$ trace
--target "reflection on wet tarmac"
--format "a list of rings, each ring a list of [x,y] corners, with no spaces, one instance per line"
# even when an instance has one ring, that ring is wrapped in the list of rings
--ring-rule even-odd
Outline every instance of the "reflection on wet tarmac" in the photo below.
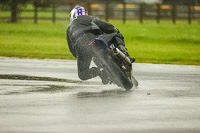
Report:
[[[80,98],[84,98],[99,97],[124,97],[128,95],[133,90],[127,90],[123,89],[119,88],[121,89],[114,89],[106,90],[102,90],[98,92],[86,92],[88,91],[78,92],[76,95]]]
[[[55,81],[60,82],[75,83],[80,83],[84,84],[84,82],[79,80],[62,79],[59,78],[45,77],[34,76],[20,75],[4,74],[5,75],[0,75],[0,79],[6,79],[21,80],[30,80],[45,81]],[[87,85],[89,83],[88,81]]]
[[[77,75],[76,61],[62,60],[36,60],[9,58],[0,58],[0,133],[81,133],[153,133],[189,133],[200,133],[200,126],[200,70],[199,66],[160,65],[152,64],[134,64],[135,75],[140,83],[139,88],[126,91],[114,85],[102,85],[98,77],[88,81],[80,81]]]
[[[71,89],[77,89],[84,88],[85,85],[88,88],[94,87],[98,85],[102,85],[101,83],[95,82],[86,82],[79,80],[73,80],[57,78],[47,77],[32,76],[22,75],[12,75],[6,74],[8,75],[3,74],[5,75],[0,75],[0,79],[6,80],[9,82],[0,85],[5,87],[3,88],[10,88],[8,89],[0,89],[0,95],[8,95],[25,94],[33,92],[53,93],[56,92],[65,92],[70,90]],[[16,83],[11,82],[13,81],[16,81]],[[63,83],[63,85],[58,84],[60,83]],[[39,83],[41,84],[38,84]]]

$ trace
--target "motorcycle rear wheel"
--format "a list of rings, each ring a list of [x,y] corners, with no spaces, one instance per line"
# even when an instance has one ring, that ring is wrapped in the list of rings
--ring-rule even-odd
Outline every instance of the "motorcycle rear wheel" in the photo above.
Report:
[[[110,76],[115,84],[121,87],[127,89],[125,90],[130,90],[133,86],[132,80],[128,78],[128,77],[120,68],[115,62],[112,57],[107,50],[102,50],[100,51],[99,52],[98,50],[100,58],[99,56],[98,58],[101,62],[105,68],[106,69],[109,71]]]

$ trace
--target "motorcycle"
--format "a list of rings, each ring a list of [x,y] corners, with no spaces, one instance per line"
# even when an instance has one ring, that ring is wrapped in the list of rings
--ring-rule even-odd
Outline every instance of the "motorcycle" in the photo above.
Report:
[[[102,72],[102,69],[105,73],[105,79],[107,79],[107,83],[113,83],[119,86],[120,87],[124,88],[127,90],[131,89],[133,86],[137,87],[138,85],[138,81],[134,78],[133,74],[132,63],[128,57],[122,52],[112,44],[110,45],[108,45],[106,41],[102,38],[97,38],[89,44],[90,48],[91,46],[94,53],[93,61]]]

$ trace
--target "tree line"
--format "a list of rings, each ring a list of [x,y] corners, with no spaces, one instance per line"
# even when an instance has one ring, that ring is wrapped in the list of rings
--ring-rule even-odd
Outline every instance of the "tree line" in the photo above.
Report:
[[[87,7],[89,13],[92,14],[91,5],[93,3],[95,3],[95,1],[99,1],[104,2],[105,8],[103,12],[105,13],[105,18],[108,22],[110,12],[112,9],[108,6],[112,4],[113,3],[105,2],[106,1],[112,1],[117,3],[117,1],[122,1],[120,0],[72,0],[0,0],[0,10],[10,10],[11,15],[10,20],[11,23],[17,23],[19,18],[18,17],[22,7],[27,5],[29,4],[33,5],[34,11],[34,23],[37,23],[38,15],[37,17],[38,8],[43,8],[41,9],[50,8],[52,9],[52,22],[54,22],[55,24],[56,18],[56,7],[59,7],[59,5],[65,5],[67,4],[71,6],[69,7],[73,7],[76,3],[80,3],[85,4],[83,5]],[[176,5],[183,5],[187,6],[187,9],[185,9],[185,14],[187,15],[188,13],[188,21],[190,25],[192,18],[192,16],[197,15],[198,18],[199,14],[199,11],[195,13],[194,10],[195,9],[191,6],[198,5],[200,0],[163,0],[163,4],[171,5],[169,6],[171,7],[168,11],[171,16],[173,23],[175,23],[177,16],[178,11],[176,7]],[[139,6],[138,12],[139,16],[140,23],[144,22],[143,21],[143,16],[145,16],[146,9],[146,5],[141,3],[142,4],[138,4]],[[160,20],[160,19],[162,15],[161,12],[161,6],[160,4],[156,4],[156,9],[155,11],[156,15],[156,19],[159,24]],[[123,5],[122,12],[123,10],[122,17],[123,21],[125,24],[126,18],[126,3],[123,3]],[[184,3],[174,3],[179,1],[182,2],[184,1]],[[133,10],[136,12],[138,11]]]
[[[2,10],[5,9],[10,10],[11,14],[11,23],[16,23],[18,22],[18,18],[17,16],[19,12],[20,7],[25,6],[30,3],[32,3],[35,9],[36,8],[44,8],[51,7],[55,6],[55,0],[0,0],[0,7]]]

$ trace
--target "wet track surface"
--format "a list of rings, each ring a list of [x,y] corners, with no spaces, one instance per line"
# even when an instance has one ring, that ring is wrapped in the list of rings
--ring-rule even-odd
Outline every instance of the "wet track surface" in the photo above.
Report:
[[[102,85],[99,77],[88,81],[80,81],[77,76],[76,61],[60,60],[35,60],[0,57],[0,133],[78,133],[82,132],[87,133],[153,133],[167,133],[171,132],[178,133],[200,133],[200,66],[190,66],[143,64],[136,63],[133,67],[135,76],[139,83],[139,87],[126,91],[114,85]]]

